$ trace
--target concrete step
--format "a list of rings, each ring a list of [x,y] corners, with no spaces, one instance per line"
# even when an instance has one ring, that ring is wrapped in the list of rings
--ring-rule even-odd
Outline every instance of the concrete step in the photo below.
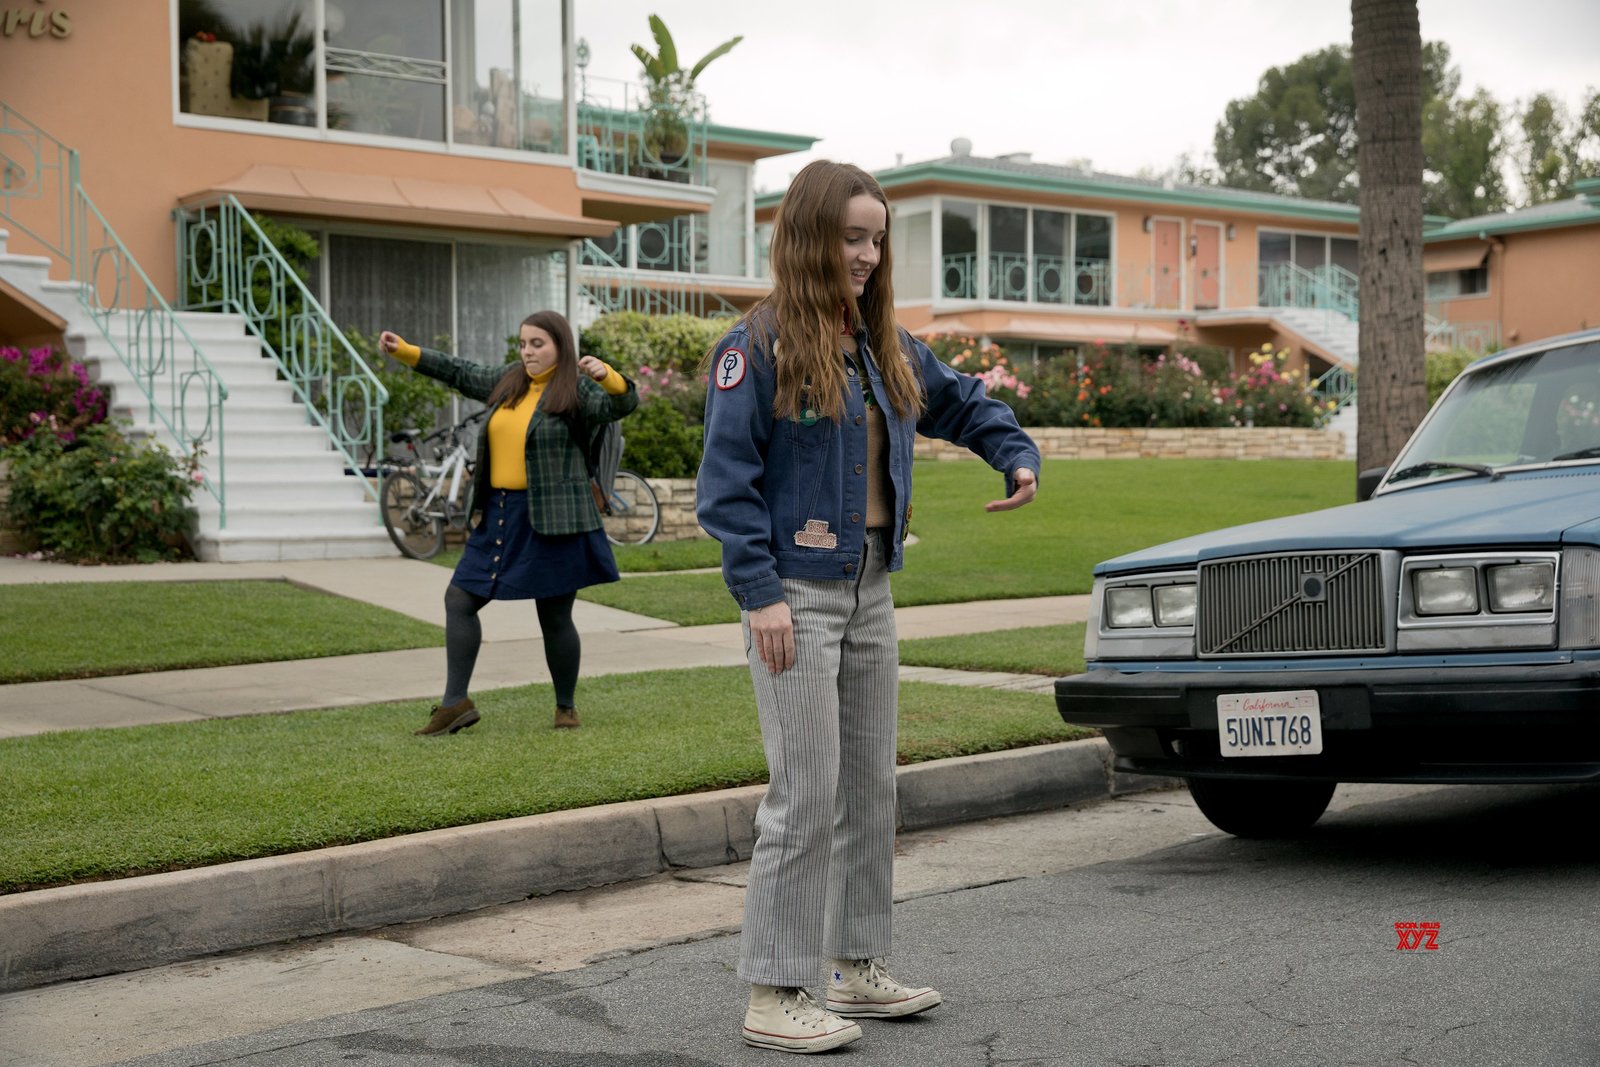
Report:
[[[367,495],[360,479],[344,475],[308,474],[303,478],[292,480],[261,476],[252,472],[236,472],[231,463],[227,463],[226,488],[230,502],[236,499],[256,504],[276,506],[301,502],[318,502],[356,504],[376,508],[376,502]]]
[[[269,504],[253,502],[246,504],[229,504],[227,508],[228,532],[244,529],[278,538],[283,535],[298,535],[313,531],[332,536],[344,537],[377,535],[387,537],[376,505],[372,503],[334,503],[304,502]],[[215,532],[217,528],[217,514],[214,502],[211,507],[200,511],[200,531]]]
[[[230,522],[228,530],[196,535],[196,556],[205,561],[238,562],[314,559],[344,559],[393,557],[400,554],[380,525],[374,534],[324,534],[320,532],[297,534],[279,531],[253,530]]]

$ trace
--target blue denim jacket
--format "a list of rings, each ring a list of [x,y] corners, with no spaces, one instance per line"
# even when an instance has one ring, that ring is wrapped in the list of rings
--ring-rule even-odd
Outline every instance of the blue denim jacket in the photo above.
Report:
[[[777,376],[770,355],[772,337],[741,322],[714,349],[706,407],[704,453],[697,480],[696,517],[707,532],[721,543],[724,580],[742,609],[754,609],[784,599],[781,578],[851,580],[857,572],[865,540],[867,433],[862,385],[851,367],[842,420],[775,418],[772,407]],[[911,508],[913,443],[916,432],[964,445],[1006,476],[1006,493],[1013,491],[1011,472],[1022,466],[1039,472],[1040,455],[1005,403],[986,396],[981,380],[955,372],[935,357],[928,347],[902,331],[901,342],[922,381],[927,404],[916,423],[900,418],[891,404],[881,404],[888,427],[893,523],[888,570],[898,571]],[[866,332],[857,332],[860,359],[877,397],[887,396]]]

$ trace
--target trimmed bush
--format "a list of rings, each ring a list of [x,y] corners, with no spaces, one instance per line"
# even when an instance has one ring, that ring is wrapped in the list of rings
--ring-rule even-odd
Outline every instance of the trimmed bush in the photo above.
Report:
[[[194,520],[188,503],[193,489],[204,477],[198,466],[181,462],[157,444],[130,441],[111,423],[87,426],[71,443],[65,443],[55,434],[41,433],[5,450],[11,462],[11,486],[7,508],[12,525],[27,542],[56,558],[72,562],[123,563],[182,558],[188,554],[186,538]]]

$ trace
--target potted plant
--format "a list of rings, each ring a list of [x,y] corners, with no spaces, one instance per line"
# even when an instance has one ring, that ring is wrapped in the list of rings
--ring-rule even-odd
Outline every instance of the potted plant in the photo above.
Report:
[[[689,121],[692,111],[696,79],[709,63],[728,52],[743,39],[740,34],[714,48],[687,70],[679,64],[675,43],[669,30],[659,16],[651,15],[649,21],[657,49],[653,54],[637,43],[630,47],[643,66],[649,104],[646,115],[643,138],[646,161],[658,164],[659,176],[687,180],[687,170],[684,165],[689,149]]]
[[[302,125],[315,125],[316,119],[313,97],[315,81],[315,36],[312,28],[304,24],[301,12],[293,9],[276,26],[261,20],[253,24],[234,42],[232,89],[234,95],[250,99],[271,101],[270,121]]]

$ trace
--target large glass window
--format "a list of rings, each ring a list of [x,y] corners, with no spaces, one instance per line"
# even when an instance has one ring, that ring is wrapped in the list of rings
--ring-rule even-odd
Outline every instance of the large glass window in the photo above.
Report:
[[[448,242],[392,239],[358,236],[332,235],[326,246],[328,287],[327,308],[338,326],[370,334],[389,329],[420,345],[448,344],[453,332],[451,302],[453,265],[452,248]]]
[[[1032,218],[1033,286],[1034,299],[1040,302],[1060,304],[1068,302],[1072,274],[1066,258],[1070,227],[1070,215],[1062,212],[1035,210]]]
[[[509,338],[528,314],[545,308],[567,313],[564,250],[552,246],[416,240],[369,236],[332,234],[324,244],[328,287],[325,303],[333,320],[342,328],[372,334],[388,328],[419,344],[446,345],[456,355],[495,367],[506,360]]]
[[[990,205],[988,209],[989,235],[989,255],[988,259],[989,295],[991,299],[1025,301],[1029,298],[1028,223],[1029,212],[1027,208]]]
[[[1345,308],[1355,300],[1355,278],[1359,270],[1359,244],[1355,238],[1261,230],[1258,237],[1259,302],[1266,306],[1288,306]]]
[[[179,5],[180,109],[189,114],[526,151],[559,152],[566,150],[566,77],[563,0],[187,0]]]
[[[1488,270],[1486,265],[1471,269],[1429,272],[1426,276],[1426,299],[1430,301],[1445,300],[1468,296],[1479,296],[1488,293]]]
[[[925,301],[932,297],[932,217],[929,211],[919,211],[894,218],[891,232],[893,263],[893,284],[897,300]]]
[[[1111,219],[1106,216],[1078,214],[1073,217],[1073,229],[1072,300],[1076,305],[1108,306],[1111,302],[1112,284]]]
[[[712,274],[742,276],[746,274],[746,234],[752,169],[748,164],[713,161],[707,163],[707,176],[709,184],[716,189],[716,198],[705,221],[708,241],[705,269]]]
[[[941,290],[944,297],[973,299],[978,296],[977,265],[979,207],[977,203],[947,200],[942,203],[941,220],[942,257],[940,266]]]

